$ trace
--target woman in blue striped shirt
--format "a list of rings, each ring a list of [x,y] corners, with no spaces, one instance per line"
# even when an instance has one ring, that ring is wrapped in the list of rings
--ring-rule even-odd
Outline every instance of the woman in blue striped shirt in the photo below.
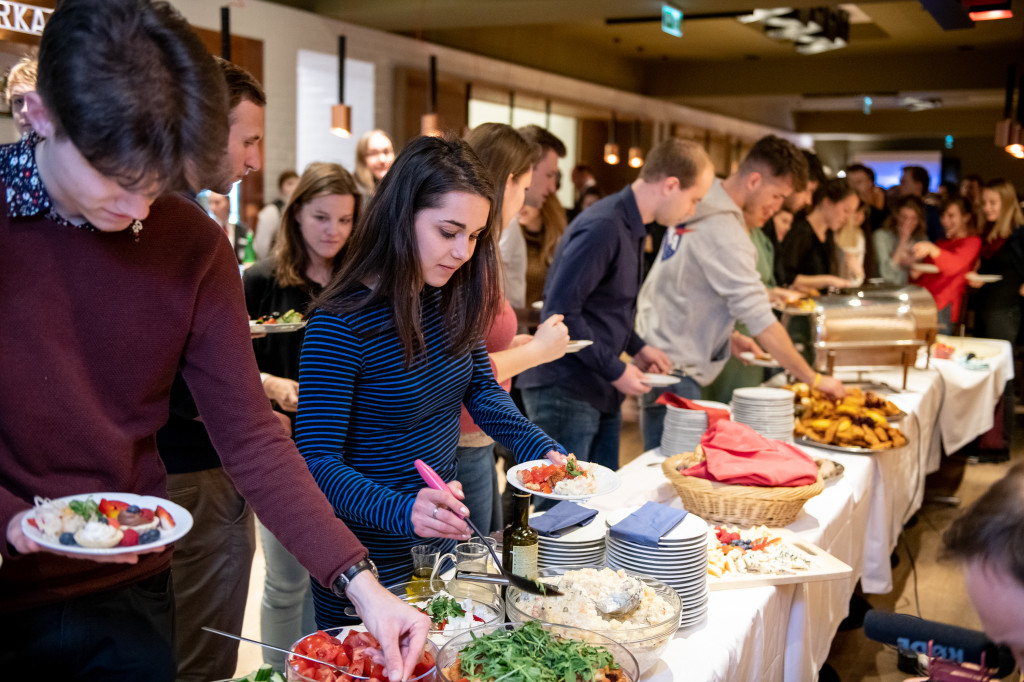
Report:
[[[461,404],[482,429],[526,461],[545,457],[562,462],[565,450],[520,414],[505,391],[496,383],[482,338],[501,301],[497,256],[497,227],[492,205],[494,190],[488,174],[463,141],[423,137],[411,143],[397,158],[349,240],[346,263],[317,300],[318,309],[306,327],[300,367],[300,395],[295,439],[312,473],[337,513],[367,547],[385,585],[407,580],[412,570],[410,547],[434,537],[441,552],[469,537],[468,526],[449,509],[465,513],[460,485],[454,480]],[[314,598],[318,626],[327,628],[344,622],[345,601],[314,582]],[[412,463],[418,457],[435,469],[459,497],[425,488]]]

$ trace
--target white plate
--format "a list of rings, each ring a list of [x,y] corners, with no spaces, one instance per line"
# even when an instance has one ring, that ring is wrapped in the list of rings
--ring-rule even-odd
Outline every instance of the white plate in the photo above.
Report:
[[[592,340],[580,339],[582,340],[570,340],[566,348],[566,353],[574,353],[593,344]]]
[[[753,352],[745,351],[739,354],[740,359],[753,366],[768,367],[780,367],[779,362],[769,356],[767,359],[757,358]]]
[[[590,546],[604,546],[605,533],[604,512],[598,512],[591,522],[571,532],[556,538],[539,534],[539,540],[541,544],[549,543],[561,546],[584,548]],[[541,511],[530,514],[529,519],[533,520],[543,516],[545,512]]]
[[[250,331],[263,331],[269,334],[278,333],[287,333],[296,331],[303,328],[306,324],[305,321],[293,323],[258,324],[254,321],[250,320]]]
[[[686,515],[677,525],[662,537],[662,542],[671,542],[690,541],[698,538],[707,539],[707,522],[692,512]],[[609,528],[618,523],[639,509],[641,506],[633,506],[626,508],[620,509],[608,514],[606,522]],[[609,535],[609,541],[635,547],[651,548],[624,540],[620,540]]]
[[[771,402],[771,403],[788,401],[793,403],[793,393],[785,389],[766,387],[745,387],[734,390],[733,395],[733,401],[736,402],[738,397],[740,402]]]
[[[59,544],[59,540],[50,538],[28,523],[29,518],[34,518],[35,510],[31,511],[22,518],[22,531],[27,537],[40,545],[63,553],[82,555],[111,555],[132,553],[173,543],[188,533],[192,527],[193,521],[191,514],[183,507],[163,498],[126,493],[106,492],[98,492],[61,497],[54,501],[69,503],[73,500],[84,500],[91,498],[98,503],[104,498],[114,501],[126,502],[144,508],[155,509],[158,505],[163,507],[171,516],[176,525],[169,531],[161,531],[160,537],[156,542],[126,547],[98,548],[89,548],[76,545],[71,546]]]
[[[643,383],[653,387],[665,387],[677,384],[681,381],[680,377],[670,374],[665,374],[645,373],[644,376]]]
[[[532,490],[526,487],[519,481],[518,473],[524,470],[531,469],[537,466],[551,464],[548,459],[536,460],[519,464],[509,469],[506,476],[508,482],[515,487],[523,491],[538,497],[557,500],[586,500],[596,496],[608,494],[618,489],[621,484],[621,479],[617,473],[605,467],[592,463],[587,463],[597,483],[595,492],[578,495],[561,495],[553,493],[543,493]]]
[[[938,274],[940,270],[937,265],[930,263],[916,263],[912,265],[912,269],[920,273],[929,274]]]
[[[993,283],[1001,281],[1004,278],[1000,275],[994,274],[981,274],[973,272],[969,272],[966,276],[966,280],[982,283]]]

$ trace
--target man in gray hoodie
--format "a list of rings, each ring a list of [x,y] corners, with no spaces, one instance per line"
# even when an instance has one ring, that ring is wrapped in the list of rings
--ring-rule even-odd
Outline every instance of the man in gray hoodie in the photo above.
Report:
[[[795,349],[784,327],[776,319],[771,308],[768,293],[756,269],[757,253],[750,236],[750,230],[765,223],[780,207],[786,196],[803,188],[807,180],[807,163],[799,149],[786,140],[769,135],[756,143],[735,173],[722,181],[716,180],[690,220],[667,232],[660,254],[639,295],[636,322],[636,333],[667,354],[683,380],[667,390],[691,399],[700,398],[700,388],[714,381],[731,353],[738,356],[743,352],[764,353],[762,347],[795,377],[833,396],[844,395],[840,381],[816,373]],[[641,420],[645,450],[660,446],[665,407],[655,403],[662,391],[655,390],[641,396]],[[737,320],[744,323],[758,341],[734,331]]]

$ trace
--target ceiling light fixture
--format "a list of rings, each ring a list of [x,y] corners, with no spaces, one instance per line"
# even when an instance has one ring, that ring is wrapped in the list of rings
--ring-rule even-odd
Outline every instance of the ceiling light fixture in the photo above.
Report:
[[[846,10],[832,7],[757,9],[748,14],[738,17],[738,21],[747,24],[759,23],[763,25],[765,34],[773,39],[794,42],[798,54],[809,55],[844,48],[848,45],[850,28],[850,14]]]
[[[963,5],[965,5],[970,19],[974,22],[1004,19],[1009,19],[1013,17],[1012,4],[1011,0],[962,0]]]
[[[421,117],[421,135],[436,137],[440,136],[439,116],[437,112],[437,60],[436,56],[431,55],[429,65],[429,91],[428,112]]]
[[[340,35],[338,39],[339,68],[339,86],[338,97],[339,103],[332,106],[331,117],[331,133],[343,138],[349,138],[352,132],[351,117],[351,108],[344,103],[345,79],[346,40],[344,35]]]
[[[642,167],[644,163],[644,157],[643,150],[639,145],[640,134],[639,133],[639,121],[634,118],[632,133],[632,145],[628,151],[628,164],[631,168],[638,169]]]
[[[609,125],[609,131],[607,143],[604,145],[603,156],[605,162],[610,165],[617,165],[620,161],[620,152],[618,144],[615,143],[615,126],[616,122],[614,113],[612,113]]]

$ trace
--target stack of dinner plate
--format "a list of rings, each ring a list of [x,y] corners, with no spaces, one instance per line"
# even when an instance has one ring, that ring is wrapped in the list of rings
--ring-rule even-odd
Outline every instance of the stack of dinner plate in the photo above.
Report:
[[[680,523],[661,538],[657,548],[616,538],[609,532],[606,542],[606,560],[609,567],[630,570],[666,583],[676,591],[682,602],[681,627],[686,627],[699,622],[707,616],[709,592],[707,579],[708,569],[708,526],[705,520],[690,512]],[[639,507],[632,507],[608,514],[607,523],[608,527],[620,522]]]
[[[589,524],[577,528],[556,538],[539,535],[538,552],[538,568],[563,566],[605,566],[605,536],[606,526],[604,513],[600,512]],[[531,520],[538,518],[545,512],[537,512],[530,515]]]
[[[734,390],[731,406],[733,420],[747,425],[767,438],[793,442],[794,411],[794,393],[784,389],[761,387],[749,387]]]
[[[703,411],[670,406],[667,407],[663,425],[663,431],[661,443],[661,454],[667,457],[681,453],[694,451],[708,427],[708,414]],[[728,406],[719,402],[699,400],[695,403],[705,407],[728,410]]]

